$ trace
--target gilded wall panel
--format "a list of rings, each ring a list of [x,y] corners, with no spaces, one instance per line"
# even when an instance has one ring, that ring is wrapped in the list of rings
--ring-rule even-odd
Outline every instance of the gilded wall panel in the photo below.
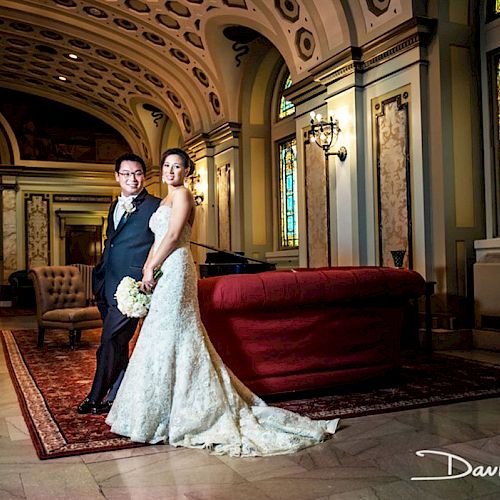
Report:
[[[405,255],[402,267],[412,268],[412,234],[411,211],[410,163],[409,146],[409,85],[391,94],[378,98],[372,102],[372,114],[374,125],[374,148],[376,152],[376,174],[378,210],[378,228],[379,264],[385,266],[394,266],[391,251],[405,250]]]
[[[218,248],[231,250],[231,198],[230,194],[231,184],[231,170],[230,163],[217,168],[217,207],[218,229]]]
[[[19,269],[17,262],[17,245],[16,222],[16,191],[13,189],[5,189],[1,191],[2,199],[2,211],[3,209],[2,224],[3,266],[3,280],[5,285],[10,274]]]
[[[329,189],[328,191],[329,180],[327,166],[323,150],[313,143],[306,142],[305,147],[305,177],[306,199],[307,243],[307,253],[308,267],[317,267],[328,266],[331,264],[330,255],[330,242],[329,235],[330,231],[329,210]]]
[[[50,243],[49,236],[50,222],[49,217],[50,213],[49,208],[49,194],[25,194],[25,216],[26,238],[26,268],[29,269],[35,266],[50,265]]]

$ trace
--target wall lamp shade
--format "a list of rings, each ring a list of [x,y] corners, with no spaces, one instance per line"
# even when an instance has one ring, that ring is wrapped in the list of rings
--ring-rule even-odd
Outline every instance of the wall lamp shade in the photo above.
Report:
[[[326,159],[328,156],[337,155],[340,161],[345,161],[347,154],[347,150],[343,145],[336,151],[330,151],[331,145],[337,141],[339,132],[341,131],[339,124],[338,119],[334,119],[331,114],[328,121],[324,121],[322,115],[313,111],[310,113],[311,119],[311,127],[309,133],[309,140],[316,143],[320,147],[323,149]]]

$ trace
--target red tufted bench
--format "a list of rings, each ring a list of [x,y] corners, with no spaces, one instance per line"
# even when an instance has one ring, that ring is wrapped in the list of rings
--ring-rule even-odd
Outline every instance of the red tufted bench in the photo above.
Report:
[[[279,271],[248,275],[230,275],[199,280],[198,292],[202,319],[210,337],[221,357],[240,379],[255,392],[260,395],[322,388],[365,380],[389,374],[399,367],[403,317],[409,300],[425,293],[425,281],[419,274],[413,271],[376,267],[339,267],[314,270],[303,269],[299,272]]]

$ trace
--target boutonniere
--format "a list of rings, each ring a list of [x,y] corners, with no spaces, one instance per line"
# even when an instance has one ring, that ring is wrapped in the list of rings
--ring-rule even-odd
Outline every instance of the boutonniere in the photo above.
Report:
[[[136,210],[136,207],[132,200],[126,200],[123,202],[123,206],[125,213],[125,217],[127,217]]]

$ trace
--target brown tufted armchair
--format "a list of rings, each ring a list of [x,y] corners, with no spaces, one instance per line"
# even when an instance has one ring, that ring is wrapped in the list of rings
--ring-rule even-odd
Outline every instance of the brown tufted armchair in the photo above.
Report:
[[[88,307],[81,277],[78,268],[74,266],[41,266],[30,269],[29,275],[34,284],[37,309],[38,335],[38,346],[43,347],[45,328],[68,329],[70,346],[74,348],[75,342],[80,340],[82,330],[100,327],[102,323],[98,308],[94,306]]]

